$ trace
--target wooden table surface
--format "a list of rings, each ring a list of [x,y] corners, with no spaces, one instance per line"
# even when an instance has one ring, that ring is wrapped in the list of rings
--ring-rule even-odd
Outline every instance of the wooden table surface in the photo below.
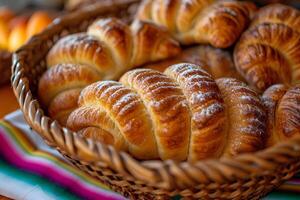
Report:
[[[13,93],[13,91],[10,85],[3,85],[5,86],[0,86],[0,118],[2,118],[9,113],[14,111],[18,109],[19,107],[16,99]]]

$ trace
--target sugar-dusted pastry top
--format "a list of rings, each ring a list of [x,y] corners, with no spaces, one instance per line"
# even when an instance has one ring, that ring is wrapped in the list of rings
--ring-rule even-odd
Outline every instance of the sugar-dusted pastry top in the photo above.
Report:
[[[194,0],[190,1],[186,0],[143,0],[137,14],[137,18],[152,21],[157,24],[165,26],[183,44],[191,44],[198,43],[210,44],[215,47],[224,48],[231,46],[239,37],[242,32],[248,25],[252,16],[256,9],[255,5],[250,2],[243,2],[227,0]]]
[[[234,59],[237,69],[250,85],[254,87],[259,91],[262,92],[270,86],[277,83],[282,83],[286,85],[292,85],[300,82],[300,12],[296,9],[285,5],[277,4],[271,4],[260,9],[249,28],[242,35],[234,50]]]
[[[180,47],[177,41],[174,40],[165,28],[153,24],[149,22],[144,22],[137,20],[130,25],[126,24],[120,20],[115,18],[107,18],[97,20],[89,26],[87,32],[74,34],[63,37],[51,48],[47,56],[47,64],[49,68],[41,78],[39,84],[39,96],[42,103],[48,109],[49,115],[64,125],[69,114],[73,109],[77,107],[77,99],[82,88],[98,80],[118,79],[122,74],[132,68],[151,62],[175,56],[180,53]]]
[[[251,152],[264,148],[266,140],[266,114],[259,96],[245,84],[237,79],[225,78],[214,80],[210,74],[197,65],[183,63],[168,67],[164,73],[150,69],[138,69],[127,72],[121,77],[120,82],[112,81],[103,81],[92,84],[82,91],[79,100],[79,108],[72,112],[66,125],[71,129],[87,136],[115,146],[119,150],[128,151],[139,159],[153,159],[157,158],[179,160],[188,160],[192,162],[202,159],[224,156],[234,156],[240,153]]]

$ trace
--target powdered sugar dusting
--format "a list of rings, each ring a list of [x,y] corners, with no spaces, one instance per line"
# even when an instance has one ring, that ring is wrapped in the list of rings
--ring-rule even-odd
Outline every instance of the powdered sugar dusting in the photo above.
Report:
[[[196,115],[193,116],[193,120],[197,121],[195,122],[199,122],[206,121],[208,119],[212,118],[216,113],[220,113],[220,112],[224,111],[224,106],[222,104],[218,103],[215,103],[210,105],[204,109],[201,109],[201,111],[194,114]]]
[[[213,91],[209,91],[211,92],[201,93],[200,92],[194,93],[192,94],[189,100],[192,105],[197,104],[202,104],[211,99],[218,98],[221,96],[217,93]]]

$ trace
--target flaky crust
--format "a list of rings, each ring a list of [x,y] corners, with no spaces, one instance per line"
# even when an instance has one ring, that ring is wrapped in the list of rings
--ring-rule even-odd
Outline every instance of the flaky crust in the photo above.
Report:
[[[79,33],[66,36],[60,39],[50,50],[47,56],[47,64],[49,69],[41,79],[39,86],[39,96],[45,108],[48,108],[49,115],[64,125],[70,112],[77,107],[78,91],[90,84],[98,80],[112,80],[117,79],[126,71],[132,68],[149,62],[167,58],[177,55],[180,51],[180,45],[171,36],[166,29],[155,25],[149,22],[135,21],[130,26],[115,18],[106,18],[97,20],[89,26],[86,33]],[[84,135],[93,135],[94,129],[89,129],[89,131],[85,131]]]
[[[256,25],[258,24],[267,23],[271,23],[284,24],[287,26],[294,28],[298,32],[300,32],[300,17],[299,12],[291,7],[286,5],[281,4],[277,4],[273,3],[275,4],[270,4],[266,6],[261,8],[253,20],[251,24],[251,27]]]
[[[69,127],[74,130],[89,128],[91,126],[100,128],[108,133],[113,133],[114,139],[114,145],[120,149],[127,150],[137,157],[140,158],[144,157],[148,159],[158,158],[156,145],[152,131],[152,123],[146,111],[146,107],[137,94],[130,89],[125,87],[120,83],[112,81],[95,83],[89,86],[82,91],[79,101],[80,108],[71,114],[68,123]],[[77,117],[83,115],[80,113],[84,113],[84,117]],[[102,124],[107,124],[103,126]]]
[[[235,68],[231,54],[227,51],[206,45],[200,45],[202,46],[193,47],[183,50],[181,54],[173,58],[145,65],[142,67],[157,70],[162,72],[171,65],[179,63],[189,63],[197,65],[201,65],[202,68],[210,74],[211,74],[214,79],[225,77],[230,77],[242,80],[244,79],[240,75]]]
[[[228,137],[226,145],[224,152],[225,155],[233,156],[239,154],[239,153],[252,152],[256,151],[265,147],[265,143],[267,139],[266,130],[266,123],[267,117],[262,103],[257,93],[252,90],[244,83],[235,79],[227,78],[223,78],[216,81],[226,105],[227,121],[227,127]]]
[[[83,64],[92,68],[98,72],[103,78],[110,79],[115,78],[110,75],[116,71],[120,72],[119,71],[116,66],[117,66],[115,62],[111,59],[112,55],[107,46],[105,45],[95,37],[84,33],[79,33],[77,34],[69,35],[59,40],[52,48],[48,54],[47,59],[47,65],[50,67],[55,65],[64,63],[67,64]]]
[[[245,84],[235,79],[227,78],[215,80],[202,67],[191,64],[185,63],[171,66],[163,73],[149,69],[138,69],[130,71],[124,74],[119,82],[111,81],[104,81],[95,83],[83,90],[80,97],[79,106],[70,116],[67,123],[68,127],[75,131],[83,132],[93,127],[91,137],[99,137],[99,140],[103,141],[112,136],[113,143],[118,149],[128,151],[140,159],[160,158],[164,160],[169,159],[195,161],[208,158],[217,158],[223,156],[234,156],[240,153],[256,151],[264,147],[266,140],[266,114],[258,95]],[[101,129],[97,136],[97,128]],[[123,146],[117,144],[125,144]]]
[[[135,20],[131,25],[132,34],[134,35],[134,45],[132,59],[133,66],[139,66],[144,64],[148,62],[151,62],[168,58],[173,57],[179,54],[181,50],[177,41],[176,41],[171,37],[169,32],[164,28],[160,26],[157,26],[152,23],[138,20]]]
[[[48,108],[49,116],[53,117],[52,118],[57,120],[60,124],[65,125],[70,114],[70,113],[78,107],[78,98],[80,94],[81,90],[81,87],[79,88],[70,89],[60,93],[53,99]]]
[[[299,136],[300,132],[300,84],[290,87],[281,84],[277,84],[272,86],[265,91],[262,97],[263,101],[268,113],[268,136],[269,134],[268,147],[280,142],[287,140],[296,136]]]
[[[253,13],[255,12],[256,8],[254,4],[249,2],[228,1],[202,0],[168,0],[164,1],[160,0],[144,0],[141,5],[138,11],[137,16],[139,19],[150,20],[156,23],[167,27],[180,42],[184,44],[203,43],[210,44],[215,47],[224,48],[231,46],[239,37],[242,32],[247,26]]]
[[[45,72],[41,78],[39,82],[39,87],[38,91],[41,101],[43,105],[48,106],[55,96],[62,92],[71,88],[81,88],[86,86],[86,85],[99,80],[99,75],[92,69],[85,65],[63,64],[58,64]]]
[[[76,106],[77,99],[79,95],[78,89],[80,90],[84,87],[100,79],[100,75],[95,71],[89,67],[85,65],[65,64],[59,64],[47,70],[43,75],[39,81],[38,95],[43,106],[49,109],[49,115],[63,124],[65,123],[68,113],[72,111]]]
[[[131,31],[129,26],[121,21],[114,18],[109,18],[95,21],[88,29],[87,34],[94,36],[98,40],[104,42],[106,47],[108,48],[111,53],[111,55],[117,66],[126,70],[129,65],[133,65],[130,59],[132,55],[133,49],[133,40]]]
[[[204,70],[194,65],[188,64],[182,64],[180,65],[174,65],[166,69],[165,74],[170,77],[179,84],[189,104],[191,121],[191,137],[189,145],[189,152],[188,159],[191,161],[196,161],[202,159],[215,157],[219,157],[223,150],[226,140],[225,117],[225,111],[224,103],[217,85],[211,76]]]
[[[78,63],[87,65],[93,68],[99,72],[104,80],[109,79],[116,79],[120,77],[120,75],[132,68],[150,62],[175,56],[180,52],[180,48],[178,44],[163,27],[160,27],[148,22],[144,22],[137,20],[135,21],[129,26],[120,20],[113,18],[98,19],[91,25],[89,27],[87,33],[80,33],[66,36],[59,40],[52,48],[48,54],[47,59],[47,63],[49,67],[61,63]]]
[[[152,120],[154,133],[156,138],[157,146],[160,157],[165,160],[168,159],[183,160],[187,157],[189,137],[190,134],[189,129],[190,123],[188,106],[180,87],[171,79],[162,73],[148,69],[139,69],[130,71],[123,75],[120,80],[124,85],[133,89],[140,97],[146,106],[149,114]]]
[[[255,17],[249,29],[243,33],[234,51],[234,59],[237,69],[247,81],[251,85],[261,92],[270,86],[276,83],[282,83],[287,85],[291,85],[300,82],[300,76],[300,12],[294,8],[279,4],[275,4],[264,7],[260,10]]]

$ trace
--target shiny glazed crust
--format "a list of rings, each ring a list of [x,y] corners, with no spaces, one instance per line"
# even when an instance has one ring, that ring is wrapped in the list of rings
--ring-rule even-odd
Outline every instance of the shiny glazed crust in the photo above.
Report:
[[[258,95],[245,84],[235,79],[227,78],[215,80],[202,68],[196,65],[183,63],[171,66],[163,73],[149,69],[138,69],[130,71],[124,74],[119,82],[111,81],[97,82],[83,90],[81,94],[79,108],[71,113],[66,126],[75,131],[84,131],[92,127],[102,129],[98,137],[107,131],[106,137],[113,137],[113,143],[118,149],[128,151],[140,159],[152,159],[157,158],[179,160],[188,160],[192,162],[202,159],[224,156],[234,156],[240,153],[257,151],[265,146],[266,136],[266,114]],[[93,133],[93,137],[98,134]]]
[[[265,7],[260,10],[255,17],[249,29],[243,33],[234,50],[234,59],[237,69],[251,86],[255,87],[258,91],[262,92],[270,86],[277,83],[282,83],[286,85],[292,85],[300,82],[300,12],[294,8],[278,4],[273,4]]]
[[[178,44],[168,33],[165,29],[148,22],[144,22],[137,20],[135,21],[129,26],[123,22],[115,18],[97,19],[93,24],[89,26],[87,33],[80,33],[66,36],[59,40],[52,48],[48,54],[47,59],[47,63],[49,67],[62,63],[66,63],[85,64],[97,70],[104,80],[109,79],[115,79],[125,72],[132,68],[149,62],[167,58],[177,55],[180,51],[180,48]]]
[[[294,86],[290,87],[285,86],[281,84],[277,84],[272,86],[265,91],[262,98],[264,104],[267,109],[268,115],[268,136],[269,134],[268,147],[275,144],[281,142],[299,135],[300,133],[300,85],[298,84]]]
[[[184,44],[188,44],[201,43],[210,44],[215,47],[224,48],[231,46],[239,37],[242,32],[247,26],[252,16],[256,9],[255,5],[249,2],[228,1],[202,0],[195,0],[191,1],[185,0],[168,0],[164,1],[160,0],[144,0],[141,5],[138,11],[137,18],[144,20],[149,20],[168,28],[179,41]]]
[[[39,85],[38,92],[40,100],[43,106],[48,109],[49,115],[55,119],[57,119],[60,123],[65,124],[67,116],[73,109],[77,107],[77,102],[81,89],[90,84],[100,79],[100,75],[92,69],[86,65],[66,64],[59,64],[47,70],[43,75],[39,81]]]
[[[49,69],[42,77],[39,84],[39,96],[44,107],[48,108],[50,117],[56,119],[64,126],[69,113],[77,107],[77,100],[81,89],[90,84],[98,80],[117,79],[126,71],[132,68],[143,64],[149,62],[167,58],[177,55],[180,51],[179,45],[164,28],[160,27],[148,22],[137,21],[133,22],[130,26],[115,18],[98,19],[88,28],[87,33],[79,33],[66,36],[60,39],[50,50],[47,56],[47,64]],[[89,133],[83,133],[91,136],[94,129],[90,129]]]

